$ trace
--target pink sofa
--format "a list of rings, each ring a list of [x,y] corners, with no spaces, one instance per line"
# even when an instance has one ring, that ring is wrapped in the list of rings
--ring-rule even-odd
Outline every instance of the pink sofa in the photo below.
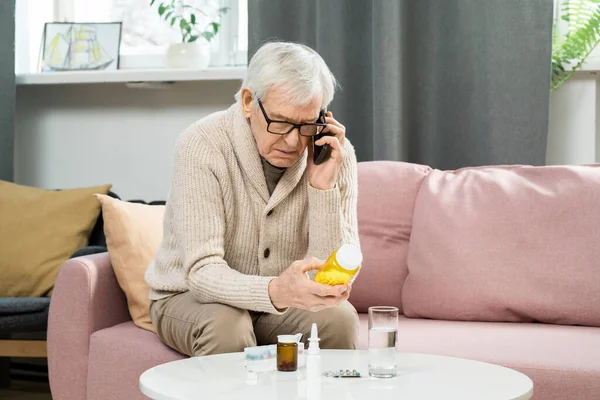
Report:
[[[415,318],[400,317],[398,346],[400,350],[469,358],[503,365],[526,373],[534,382],[534,399],[600,399],[600,328],[569,323],[569,315],[557,319],[555,323],[538,323],[555,314],[562,315],[563,304],[579,304],[573,282],[554,275],[549,280],[559,280],[556,293],[546,293],[547,300],[527,297],[536,294],[534,281],[528,280],[527,271],[498,275],[496,285],[481,284],[476,272],[452,264],[472,259],[480,254],[465,242],[451,254],[444,251],[457,239],[436,237],[434,232],[457,232],[467,240],[474,241],[462,228],[473,231],[465,211],[450,221],[443,211],[460,212],[447,203],[447,196],[464,199],[470,210],[491,208],[498,195],[483,201],[482,194],[495,192],[481,187],[491,182],[484,170],[473,175],[447,174],[427,182],[433,170],[425,166],[395,162],[359,163],[359,227],[365,262],[350,299],[361,315],[360,348],[366,348],[366,311],[369,305],[396,305]],[[68,260],[61,269],[51,301],[48,336],[49,371],[52,393],[55,400],[143,399],[138,387],[138,376],[149,367],[184,357],[162,344],[153,333],[137,328],[130,319],[125,298],[114,276],[108,254],[104,253]],[[592,311],[575,312],[573,318],[594,321],[600,309],[600,298],[587,292],[588,282],[600,292],[600,277],[593,275],[580,285]],[[553,175],[557,170],[525,170],[525,190],[534,190],[555,199],[557,195],[541,183],[531,184],[538,176]],[[530,263],[524,258],[536,256],[526,252],[536,245],[531,241],[520,254],[506,244],[489,246],[507,251],[519,262]],[[599,249],[597,229],[594,237],[586,237],[584,247],[573,251],[590,258],[589,242]],[[414,223],[437,239],[428,247],[423,245],[427,235],[411,231]],[[455,274],[437,270],[443,264],[435,254],[448,258],[448,265],[458,270]],[[544,275],[560,273],[550,268],[548,274],[542,267],[534,277],[545,283]],[[520,291],[508,292],[502,287],[506,284],[516,284]],[[562,298],[562,282],[567,282],[572,290]],[[512,191],[501,185],[508,199],[519,198]],[[433,204],[427,193],[439,194],[440,204]],[[502,243],[502,228],[489,234]],[[579,266],[573,265],[567,276],[579,276]],[[477,243],[485,243],[486,232],[477,232]],[[501,225],[511,218],[509,214],[493,223]],[[447,187],[458,177],[465,178],[455,186]],[[586,211],[600,215],[597,207]],[[445,282],[456,290],[444,290]],[[437,230],[435,220],[445,224]],[[471,300],[474,292],[482,301]],[[528,194],[521,202],[532,201]],[[447,274],[441,280],[435,273]],[[440,284],[440,290],[427,290]],[[593,265],[600,265],[600,256]],[[544,238],[543,232],[536,237]]]

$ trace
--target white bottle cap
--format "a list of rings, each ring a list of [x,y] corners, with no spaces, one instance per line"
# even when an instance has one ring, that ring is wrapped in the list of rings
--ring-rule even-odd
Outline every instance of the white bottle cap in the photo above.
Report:
[[[313,323],[311,327],[311,335],[308,340],[309,340],[308,354],[314,355],[319,354],[320,350],[319,343],[320,339],[318,336],[318,331],[317,324]]]
[[[343,268],[350,271],[354,270],[362,264],[363,258],[362,254],[360,250],[357,246],[350,244],[343,244],[338,250],[336,254],[336,258],[339,265]]]
[[[277,336],[278,340],[278,343],[287,343],[285,344],[297,343],[297,339],[296,335],[279,335]]]

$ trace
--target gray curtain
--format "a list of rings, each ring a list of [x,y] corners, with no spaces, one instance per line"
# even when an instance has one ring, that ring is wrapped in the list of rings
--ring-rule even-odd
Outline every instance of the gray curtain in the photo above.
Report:
[[[14,129],[15,95],[14,34],[15,30],[14,19],[15,4],[13,0],[0,1],[0,112],[0,180],[13,181],[14,157]]]
[[[545,163],[550,74],[553,0],[249,0],[249,55],[264,41],[275,39],[295,41],[309,45],[321,54],[343,86],[330,108],[348,129],[348,136],[355,145],[359,160],[396,160],[420,163],[443,169],[453,169],[465,166],[520,163],[540,165]]]

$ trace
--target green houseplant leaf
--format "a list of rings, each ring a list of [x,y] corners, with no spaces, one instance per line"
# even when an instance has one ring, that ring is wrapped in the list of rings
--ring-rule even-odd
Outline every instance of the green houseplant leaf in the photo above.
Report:
[[[158,7],[158,15],[172,27],[176,24],[180,32],[182,42],[195,42],[201,37],[209,42],[215,37],[219,30],[220,26],[220,18],[229,11],[229,7],[222,7],[217,10],[213,21],[209,12],[207,12],[197,7],[185,3],[185,0],[171,0],[166,2],[161,2]],[[202,18],[198,18],[199,15],[206,17],[204,20],[209,19],[205,26]],[[150,0],[150,5],[153,6],[157,0]]]
[[[565,35],[559,35],[557,23],[554,25],[552,35],[552,58],[551,62],[552,74],[551,92],[555,90],[580,68],[594,49],[600,42],[600,0],[562,0],[561,17],[568,25],[568,29]]]

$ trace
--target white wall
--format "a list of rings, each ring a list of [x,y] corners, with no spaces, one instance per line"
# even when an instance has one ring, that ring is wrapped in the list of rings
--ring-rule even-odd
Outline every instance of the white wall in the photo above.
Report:
[[[600,126],[598,118],[600,114],[600,87],[597,72],[578,72],[551,94],[550,102],[550,115],[546,164],[550,165],[571,164],[587,164],[600,162]]]
[[[567,164],[586,164],[600,162],[600,140],[598,140],[598,117],[600,110],[600,96],[597,73],[582,72],[576,74],[558,88],[550,97],[550,106],[549,129],[546,163],[554,165]]]
[[[70,188],[112,183],[114,192],[123,199],[164,200],[168,193],[174,145],[179,133],[191,123],[212,112],[224,109],[234,102],[233,97],[239,86],[239,81],[199,81],[177,83],[170,89],[145,89],[129,88],[122,84],[22,85],[17,87],[17,104],[15,150],[15,179],[17,183],[44,188]]]

